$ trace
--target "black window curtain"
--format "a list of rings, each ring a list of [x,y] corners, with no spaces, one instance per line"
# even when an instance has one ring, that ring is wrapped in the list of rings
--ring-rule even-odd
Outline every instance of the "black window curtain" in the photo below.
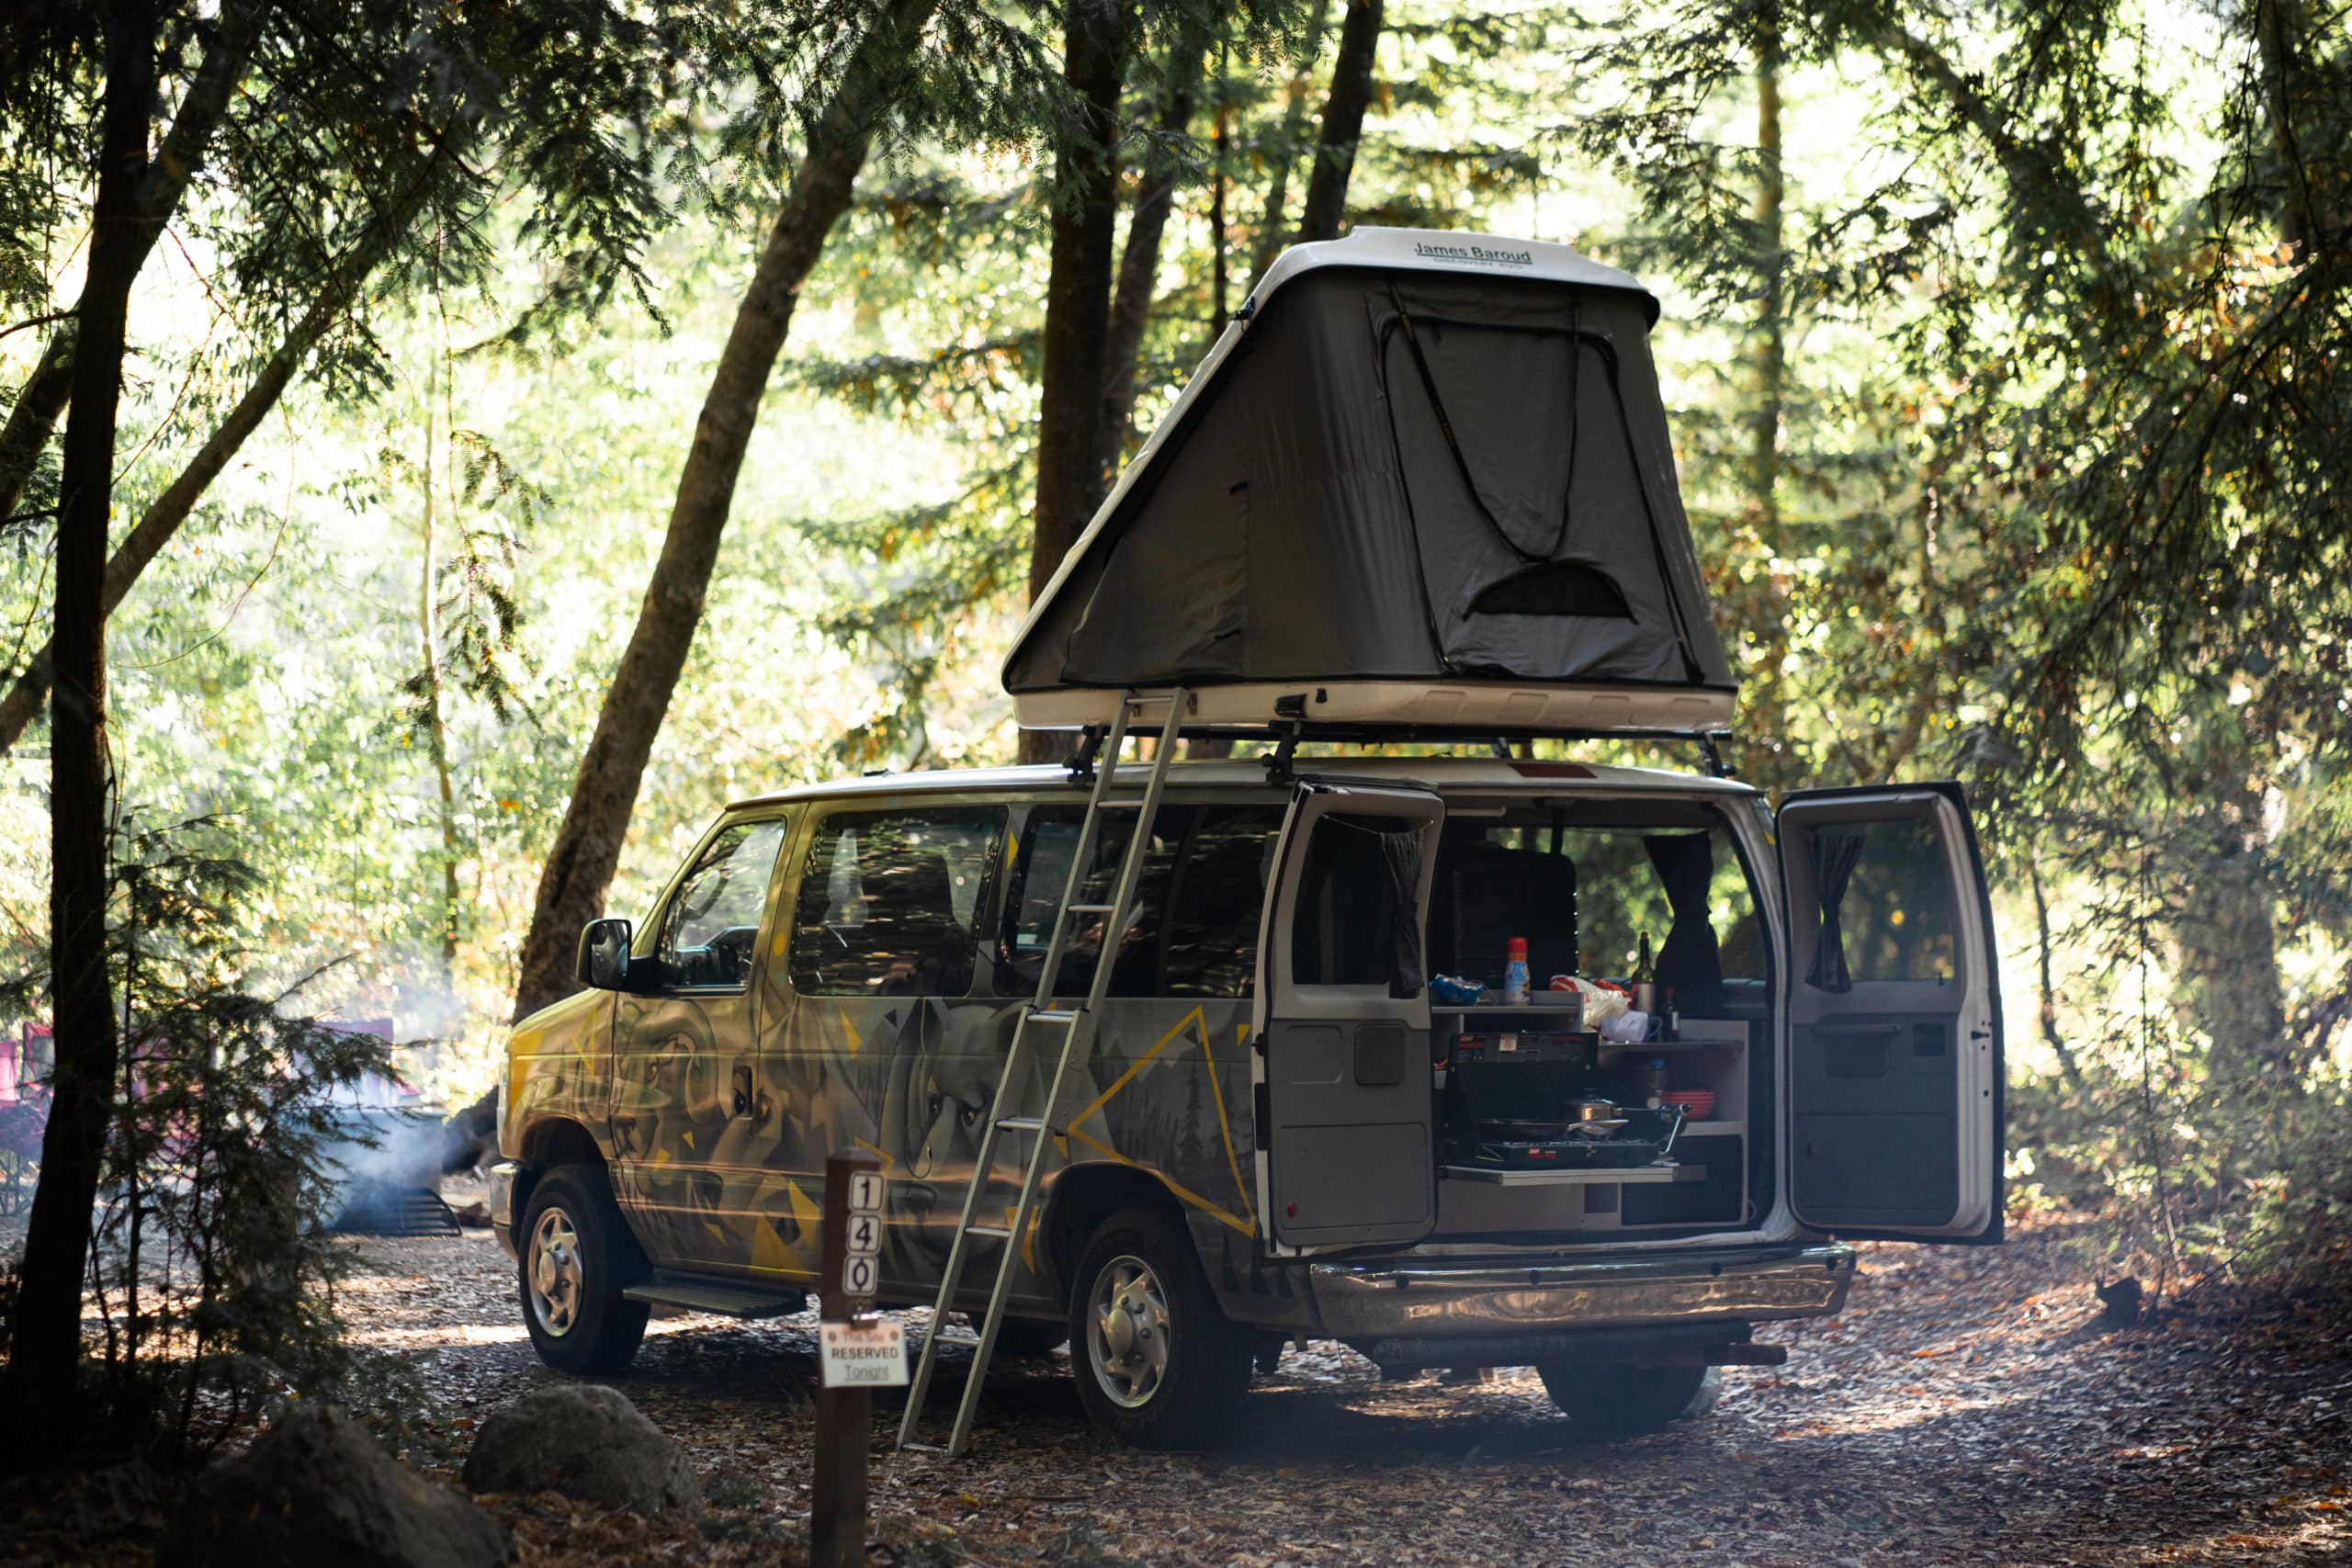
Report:
[[[1843,948],[1840,906],[1864,845],[1860,832],[1816,833],[1810,839],[1810,857],[1819,912],[1818,940],[1805,980],[1815,988],[1833,993],[1845,993],[1853,987]]]
[[[1420,994],[1425,983],[1420,912],[1418,903],[1422,877],[1423,834],[1417,829],[1380,832],[1382,856],[1389,879],[1395,912],[1393,964],[1389,981],[1389,995],[1395,999],[1408,999]]]
[[[1701,1018],[1721,1015],[1723,978],[1719,941],[1710,918],[1709,899],[1713,875],[1713,834],[1707,832],[1645,836],[1644,843],[1669,903],[1673,921],[1655,962],[1659,987],[1672,991],[1677,1010]]]

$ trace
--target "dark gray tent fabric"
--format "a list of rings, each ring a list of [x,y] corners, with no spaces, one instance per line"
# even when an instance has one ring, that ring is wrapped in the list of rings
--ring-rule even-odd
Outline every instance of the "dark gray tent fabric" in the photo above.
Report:
[[[1273,292],[1014,649],[1004,680],[1014,694],[1066,687],[1462,678],[1731,690],[1733,680],[1711,626],[1646,341],[1648,297],[1627,289],[1487,276],[1326,266]]]

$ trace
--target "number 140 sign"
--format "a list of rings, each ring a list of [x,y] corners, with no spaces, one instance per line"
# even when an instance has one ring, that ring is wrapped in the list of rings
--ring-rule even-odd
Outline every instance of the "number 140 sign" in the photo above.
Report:
[[[862,1302],[870,1301],[878,1287],[878,1258],[883,1234],[884,1179],[878,1171],[865,1169],[851,1172],[848,1197],[848,1218],[841,1277],[842,1294]]]

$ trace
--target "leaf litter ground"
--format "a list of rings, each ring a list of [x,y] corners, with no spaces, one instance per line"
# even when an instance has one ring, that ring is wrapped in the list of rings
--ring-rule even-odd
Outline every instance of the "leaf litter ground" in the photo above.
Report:
[[[2352,1558],[2352,1301],[2341,1289],[2296,1299],[2213,1297],[2151,1325],[2109,1327],[2057,1226],[2034,1224],[1995,1250],[1864,1246],[1862,1274],[1839,1318],[1759,1331],[1792,1350],[1786,1368],[1732,1371],[1713,1413],[1629,1444],[1583,1444],[1525,1371],[1464,1385],[1430,1374],[1396,1382],[1332,1342],[1286,1351],[1212,1453],[1150,1454],[1106,1450],[1091,1435],[1069,1383],[1067,1353],[993,1371],[970,1455],[959,1461],[891,1450],[899,1396],[878,1398],[872,1445],[876,1562],[915,1568],[1024,1563],[1275,1566],[1706,1563],[1778,1568],[1902,1564],[2315,1563]],[[816,1369],[814,1318],[808,1314],[753,1323],[686,1314],[656,1319],[629,1373],[609,1380],[687,1450],[709,1505],[698,1517],[649,1520],[548,1495],[485,1499],[512,1530],[523,1566],[792,1564],[804,1561]],[[516,1311],[513,1265],[483,1230],[456,1238],[355,1238],[359,1268],[338,1294],[354,1337],[412,1362],[424,1397],[403,1457],[451,1481],[481,1417],[528,1389],[558,1379],[535,1359]],[[0,1492],[0,1562],[152,1562],[174,1481],[125,1466],[74,1481],[16,1481]],[[934,1397],[942,1410],[959,1390],[964,1352],[953,1349]]]
[[[2351,1556],[2352,1313],[2221,1301],[2141,1328],[2110,1328],[2052,1226],[1989,1250],[1865,1246],[1863,1273],[1839,1318],[1758,1333],[1791,1348],[1786,1368],[1732,1371],[1713,1414],[1629,1444],[1582,1444],[1525,1371],[1464,1385],[1431,1374],[1395,1382],[1336,1343],[1286,1351],[1276,1375],[1261,1379],[1216,1452],[1149,1454],[1105,1450],[1091,1435],[1070,1385],[1067,1354],[994,1370],[970,1454],[960,1461],[891,1450],[899,1399],[878,1397],[871,1462],[878,1562],[1288,1564],[1710,1563],[1843,1568],[1858,1563],[2318,1563]],[[498,1500],[526,1563],[794,1562],[805,1539],[816,1364],[812,1314],[749,1323],[701,1316],[657,1318],[629,1374],[610,1380],[688,1450],[712,1505],[695,1523],[639,1521],[547,1498]],[[553,1374],[536,1362],[516,1314],[512,1265],[483,1232],[456,1239],[368,1240],[345,1303],[360,1341],[417,1357],[441,1438],[413,1456],[459,1454],[475,1420]],[[959,1360],[942,1372],[940,1408],[958,1391]]]

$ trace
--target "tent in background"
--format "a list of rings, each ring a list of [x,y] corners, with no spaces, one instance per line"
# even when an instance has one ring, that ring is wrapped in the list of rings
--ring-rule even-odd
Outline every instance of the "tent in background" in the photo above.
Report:
[[[1195,688],[1200,723],[1257,724],[1298,712],[1311,721],[1539,728],[1719,729],[1729,723],[1736,684],[1713,631],[1679,489],[1647,337],[1657,304],[1634,278],[1559,245],[1416,231],[1360,230],[1343,241],[1295,247],[1274,265],[1068,557],[1018,635],[1003,675],[1024,726],[1104,723],[1124,689]]]

